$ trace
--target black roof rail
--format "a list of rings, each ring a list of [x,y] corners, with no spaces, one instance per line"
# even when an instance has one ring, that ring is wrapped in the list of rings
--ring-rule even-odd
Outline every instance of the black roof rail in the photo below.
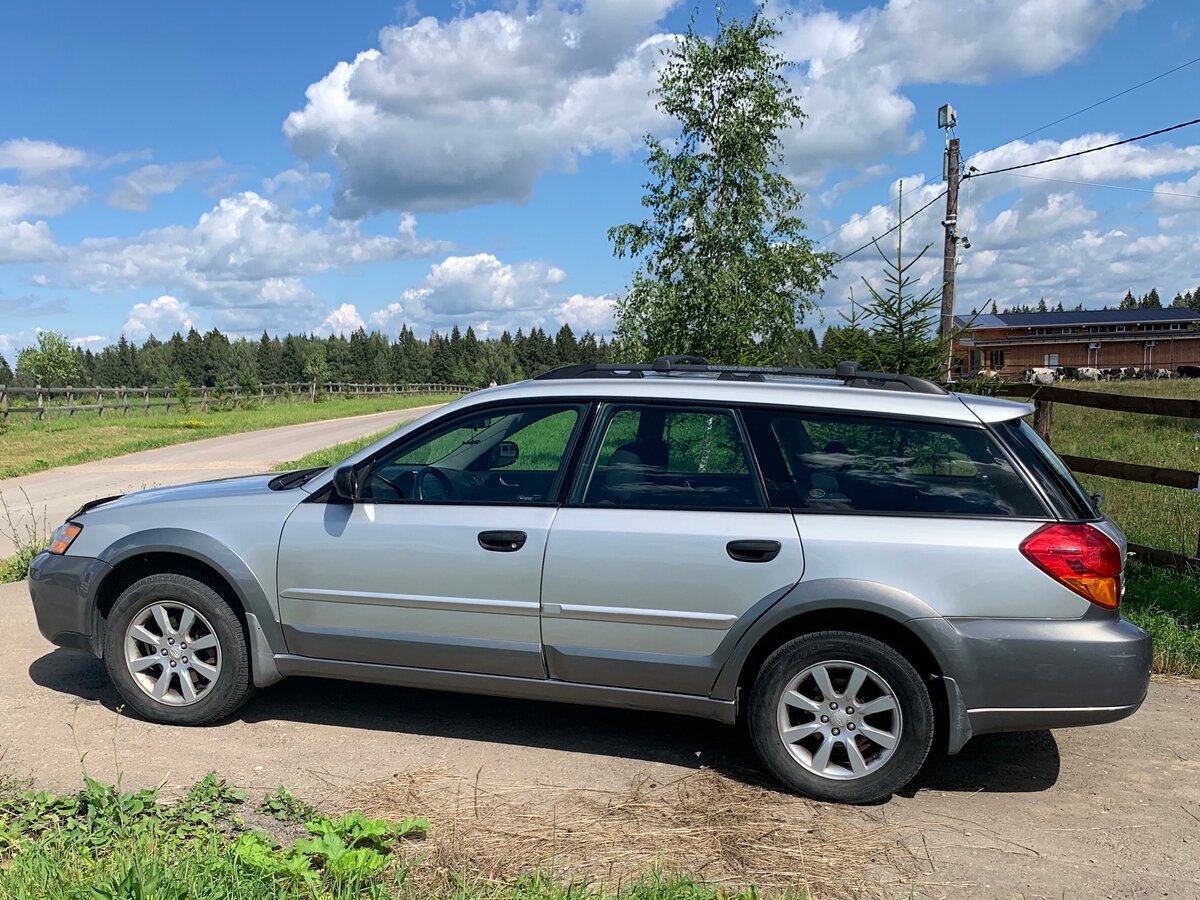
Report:
[[[928,380],[904,374],[863,371],[857,361],[844,361],[834,369],[812,369],[785,367],[770,367],[715,365],[693,356],[663,356],[648,364],[600,363],[574,364],[553,369],[536,376],[534,380],[555,380],[585,378],[643,378],[647,373],[667,375],[703,374],[716,375],[719,380],[763,382],[767,376],[837,379],[847,386],[943,395],[949,393],[944,387]]]

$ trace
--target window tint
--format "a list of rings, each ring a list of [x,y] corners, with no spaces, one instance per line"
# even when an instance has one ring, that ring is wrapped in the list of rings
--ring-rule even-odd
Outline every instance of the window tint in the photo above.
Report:
[[[386,453],[372,464],[361,488],[364,499],[385,501],[512,503],[550,502],[555,497],[567,451],[583,410],[583,406],[539,405],[495,409],[455,419],[446,426],[401,445],[395,452]]]
[[[1034,472],[1039,482],[1050,488],[1057,488],[1056,492],[1069,508],[1063,513],[1086,519],[1096,518],[1099,514],[1095,508],[1090,496],[1067,466],[1027,422],[1018,419],[1000,426],[1007,435],[1021,461]]]
[[[745,413],[772,505],[811,511],[1041,517],[1047,514],[1037,497],[1006,460],[1000,448],[983,429],[800,413],[759,410]]]
[[[762,507],[757,484],[749,466],[746,449],[736,419],[730,410],[621,405],[607,407],[598,426],[601,437],[584,494],[585,504],[669,508],[706,508],[741,509]]]

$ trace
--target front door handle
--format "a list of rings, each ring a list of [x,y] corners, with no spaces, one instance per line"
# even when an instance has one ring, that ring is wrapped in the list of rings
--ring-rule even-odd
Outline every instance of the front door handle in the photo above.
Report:
[[[478,534],[479,545],[486,550],[498,552],[515,552],[523,546],[527,539],[527,533],[520,531],[485,531]]]
[[[777,557],[781,549],[780,542],[772,540],[740,540],[728,542],[727,548],[728,555],[734,560],[747,562],[769,562]]]

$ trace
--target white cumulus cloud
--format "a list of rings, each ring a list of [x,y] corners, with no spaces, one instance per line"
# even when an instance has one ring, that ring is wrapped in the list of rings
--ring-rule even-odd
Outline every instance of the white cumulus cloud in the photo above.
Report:
[[[348,334],[364,327],[365,323],[354,304],[345,303],[329,312],[322,324],[320,330],[327,334]]]
[[[49,260],[57,257],[60,251],[47,223],[43,221],[33,222],[20,221],[13,223],[0,223],[0,264]]]
[[[284,311],[304,312],[304,316],[289,323],[294,327],[311,327],[321,306],[299,279],[303,276],[365,262],[421,257],[446,248],[444,243],[417,238],[414,219],[404,217],[392,235],[368,235],[353,224],[331,223],[319,228],[304,223],[296,213],[254,193],[246,192],[224,198],[192,226],[172,226],[147,230],[132,238],[87,238],[69,252],[68,269],[73,284],[100,293],[160,286],[182,292],[189,305],[222,309],[224,314],[213,318],[214,324],[255,328],[287,321]]]
[[[492,254],[483,253],[469,256],[453,256],[433,265],[427,275],[402,293],[399,300],[369,315],[369,327],[395,335],[405,323],[418,331],[473,327],[483,336],[496,336],[504,330],[513,331],[535,327],[556,328],[567,322],[578,332],[589,330],[604,334],[611,333],[615,298],[609,295],[591,296],[577,293],[568,295],[561,289],[567,275],[562,269],[544,261],[504,262]]]
[[[143,341],[152,334],[162,338],[175,332],[186,333],[194,324],[191,312],[185,303],[170,295],[162,295],[148,302],[134,304],[128,314],[122,330],[129,339],[138,342]]]
[[[674,38],[653,34],[653,26],[676,0],[585,0],[568,8],[549,1],[511,11],[490,10],[441,22],[429,16],[411,25],[385,27],[379,34],[379,47],[337,64],[327,76],[307,89],[307,106],[288,115],[283,128],[297,154],[313,161],[330,155],[341,168],[334,213],[352,219],[380,209],[445,210],[498,201],[527,200],[538,176],[555,162],[569,165],[575,155],[601,151],[620,156],[639,145],[641,132],[661,122],[647,91],[653,86],[660,48]]]
[[[24,177],[36,177],[80,167],[88,163],[89,157],[85,151],[77,148],[63,146],[51,141],[32,140],[28,138],[7,140],[0,145],[0,169],[15,169]]]

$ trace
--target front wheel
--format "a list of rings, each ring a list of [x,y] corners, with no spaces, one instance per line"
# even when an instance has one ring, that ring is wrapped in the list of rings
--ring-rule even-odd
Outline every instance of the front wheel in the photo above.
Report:
[[[240,707],[252,694],[247,642],[240,620],[224,599],[206,583],[179,573],[160,573],[143,578],[128,587],[117,600],[108,617],[104,653],[109,676],[129,707],[146,719],[166,724],[203,725],[224,718]]]
[[[909,782],[925,761],[933,740],[934,718],[930,696],[919,674],[904,656],[878,640],[854,632],[828,631],[803,635],[782,645],[766,659],[752,687],[748,716],[751,735],[759,756],[773,775],[791,789],[814,798],[834,802],[865,803],[883,799]]]

